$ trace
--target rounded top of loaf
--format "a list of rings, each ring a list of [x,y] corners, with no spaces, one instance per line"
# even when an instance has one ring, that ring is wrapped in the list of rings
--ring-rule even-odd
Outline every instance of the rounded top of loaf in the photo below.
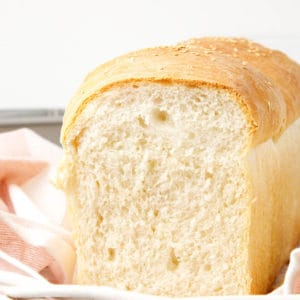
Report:
[[[228,38],[201,38],[190,40],[171,46],[144,49],[118,57],[98,67],[88,75],[66,108],[61,135],[61,141],[64,145],[72,141],[68,137],[74,126],[77,118],[85,108],[88,103],[107,90],[126,83],[133,85],[138,82],[159,82],[165,84],[178,83],[193,87],[202,86],[210,86],[231,92],[236,100],[241,106],[246,115],[251,126],[252,131],[250,144],[255,145],[271,138],[276,138],[296,119],[300,116],[300,66],[281,52],[268,49],[258,44],[244,39]]]

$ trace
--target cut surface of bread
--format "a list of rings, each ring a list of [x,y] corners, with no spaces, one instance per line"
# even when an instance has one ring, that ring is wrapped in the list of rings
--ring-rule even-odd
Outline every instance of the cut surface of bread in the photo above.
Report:
[[[59,174],[60,184],[66,192],[77,252],[77,267],[76,282],[83,284],[94,284],[158,295],[179,297],[184,296],[248,294],[267,292],[281,267],[287,262],[290,250],[295,246],[300,237],[300,120],[297,115],[299,99],[294,99],[295,85],[288,101],[294,108],[294,114],[283,112],[287,104],[276,81],[252,66],[240,67],[227,54],[213,53],[207,65],[214,64],[214,59],[232,62],[221,82],[214,83],[213,78],[222,78],[204,64],[205,72],[199,71],[197,63],[185,66],[175,72],[170,61],[163,66],[160,78],[148,61],[126,68],[121,67],[127,57],[114,61],[115,69],[109,64],[95,73],[91,73],[66,112],[62,137],[65,154]],[[182,55],[199,53],[207,56],[205,42],[201,47],[194,42]],[[178,53],[164,48],[162,56]],[[298,67],[294,66],[292,77],[300,76]],[[240,70],[242,77],[237,79],[236,70]],[[212,67],[218,69],[223,63]],[[138,76],[133,70],[139,69]]]

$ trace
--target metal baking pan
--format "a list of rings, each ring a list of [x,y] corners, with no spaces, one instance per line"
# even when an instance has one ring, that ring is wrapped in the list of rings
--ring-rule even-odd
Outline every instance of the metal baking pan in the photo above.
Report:
[[[33,130],[40,135],[57,144],[59,144],[59,139],[62,122],[64,111],[63,109],[13,109],[9,110],[0,110],[0,132],[3,132],[17,129],[26,127]]]

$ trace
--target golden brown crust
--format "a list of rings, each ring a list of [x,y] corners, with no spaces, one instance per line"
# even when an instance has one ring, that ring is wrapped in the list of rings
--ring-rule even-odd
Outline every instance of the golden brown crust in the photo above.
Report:
[[[291,250],[296,247],[299,242],[300,232],[300,176],[300,118],[298,118],[280,137],[276,142],[269,140],[251,149],[246,158],[246,164],[247,174],[250,180],[249,193],[253,195],[253,201],[251,201],[251,209],[249,239],[249,271],[251,275],[251,282],[250,293],[264,293],[268,292],[279,271],[288,261]]]
[[[263,74],[268,77],[270,81],[279,89],[283,97],[283,104],[286,108],[286,125],[288,125],[300,116],[300,98],[299,94],[300,88],[300,66],[289,58],[284,54],[278,51],[265,48],[258,44],[245,39],[213,38],[203,38],[201,39],[192,39],[184,42],[190,46],[202,47],[206,49],[212,49],[219,53],[240,59],[245,66],[249,64],[258,70]],[[281,130],[284,131],[285,127]]]
[[[277,138],[300,114],[300,66],[278,51],[272,51],[254,43],[241,39],[204,38],[191,40],[174,46],[145,49],[124,55],[100,66],[88,75],[66,109],[61,136],[62,143],[66,142],[69,130],[71,130],[78,115],[82,112],[86,105],[104,91],[114,86],[125,83],[131,83],[142,81],[169,83],[180,83],[191,86],[209,85],[228,90],[237,95],[238,100],[248,117],[253,133],[252,146],[270,138]]]

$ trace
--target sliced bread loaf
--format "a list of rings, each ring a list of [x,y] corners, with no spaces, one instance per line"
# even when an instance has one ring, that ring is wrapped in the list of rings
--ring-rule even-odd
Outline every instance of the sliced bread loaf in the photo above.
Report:
[[[290,250],[296,245],[300,237],[300,67],[283,54],[242,39],[205,38],[192,40],[173,46],[141,50],[117,58],[99,67],[89,74],[67,108],[61,137],[65,155],[59,173],[59,183],[66,192],[77,251],[77,267],[76,282],[83,284],[97,284],[158,295],[185,296],[264,293],[268,291],[280,268],[287,262]]]

